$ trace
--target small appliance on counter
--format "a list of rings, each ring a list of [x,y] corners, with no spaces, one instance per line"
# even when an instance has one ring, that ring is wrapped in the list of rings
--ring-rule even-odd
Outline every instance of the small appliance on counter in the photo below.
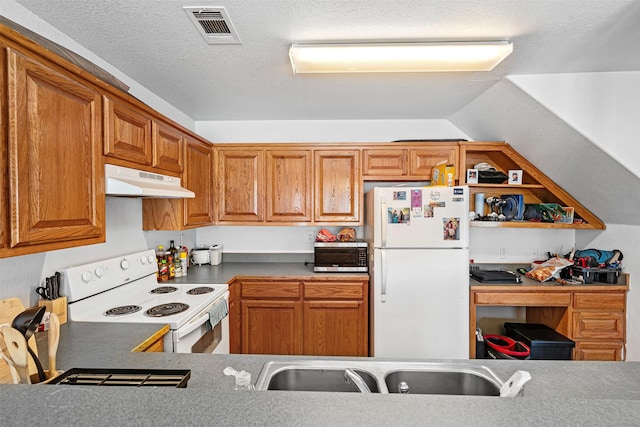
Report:
[[[193,248],[191,251],[191,263],[194,265],[201,265],[210,263],[210,249],[208,246],[206,247]]]
[[[365,241],[359,240],[351,242],[342,242],[338,241],[330,242],[314,242],[314,272],[368,272],[368,245]]]

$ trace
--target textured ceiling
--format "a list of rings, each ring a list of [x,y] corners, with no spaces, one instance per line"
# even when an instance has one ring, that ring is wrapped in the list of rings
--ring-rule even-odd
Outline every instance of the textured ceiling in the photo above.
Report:
[[[418,0],[404,1],[382,0],[242,0],[188,1],[158,0],[16,0],[22,5],[195,120],[340,119],[411,119],[448,118],[508,75],[523,74],[612,71],[640,71],[640,1],[636,0]],[[293,42],[459,40],[508,39],[514,42],[514,53],[490,73],[444,73],[369,75],[293,75],[288,59],[288,47]],[[181,7],[194,6],[224,6],[242,41],[241,45],[207,45]]]

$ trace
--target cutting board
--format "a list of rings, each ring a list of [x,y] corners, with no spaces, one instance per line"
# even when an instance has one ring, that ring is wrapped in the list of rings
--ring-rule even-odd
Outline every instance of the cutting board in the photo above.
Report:
[[[8,323],[10,325],[13,319],[19,314],[25,310],[25,307],[19,298],[10,298],[8,299],[0,300],[0,324]],[[9,384],[13,383],[9,368],[5,361],[0,359],[0,384]],[[28,357],[28,370],[30,375],[38,372],[31,357]],[[30,339],[28,344],[37,356],[38,354],[37,345],[35,339],[35,333]]]

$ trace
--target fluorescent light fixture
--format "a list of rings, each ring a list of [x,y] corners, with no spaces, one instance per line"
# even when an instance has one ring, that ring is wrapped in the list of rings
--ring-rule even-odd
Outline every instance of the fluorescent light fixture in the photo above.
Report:
[[[447,72],[470,71],[490,71],[512,52],[513,46],[510,41],[492,41],[478,42],[467,42],[402,43],[352,44],[292,44],[289,51],[290,58],[294,73],[353,73],[376,72]]]

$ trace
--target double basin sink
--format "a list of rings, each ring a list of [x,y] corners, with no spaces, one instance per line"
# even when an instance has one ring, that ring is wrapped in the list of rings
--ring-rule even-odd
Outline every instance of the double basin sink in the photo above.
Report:
[[[301,360],[287,362],[273,361],[265,363],[256,383],[256,390],[318,391],[341,392],[463,395],[488,396],[522,396],[524,382],[512,380],[520,371],[506,382],[502,381],[494,372],[483,366],[473,366],[462,364],[452,364],[433,362],[396,362],[357,360]],[[518,389],[509,388],[514,386]]]

